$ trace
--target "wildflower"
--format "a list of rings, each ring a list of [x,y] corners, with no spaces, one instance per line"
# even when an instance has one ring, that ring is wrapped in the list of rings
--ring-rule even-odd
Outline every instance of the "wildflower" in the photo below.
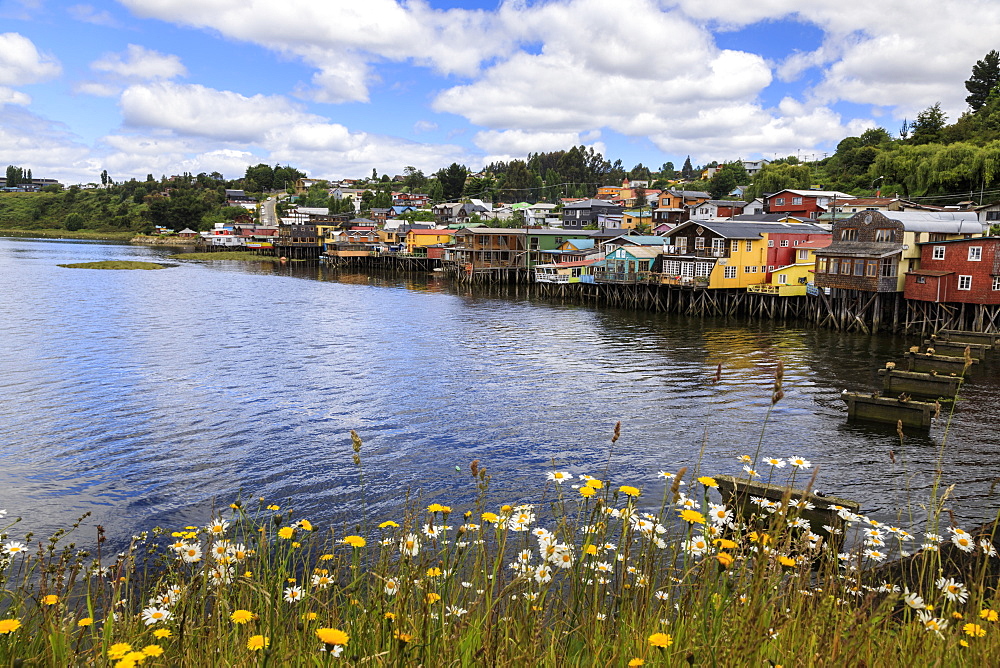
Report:
[[[341,542],[356,548],[360,548],[365,547],[366,543],[365,539],[360,536],[352,535],[344,538]]]
[[[266,507],[267,510],[276,511],[280,510],[280,506],[272,504],[267,506]]]
[[[578,489],[580,495],[586,498],[592,497],[596,494],[596,490],[592,487],[588,486],[585,486]]]
[[[124,657],[126,654],[132,650],[132,646],[127,643],[114,643],[108,649],[108,658],[112,660],[118,660]]]
[[[604,487],[604,483],[600,480],[593,478],[588,478],[585,486],[592,488],[596,490],[602,489]]]
[[[85,617],[78,620],[77,625],[79,627],[87,627],[92,625],[94,621],[92,617]]]
[[[783,459],[777,458],[769,458],[763,461],[774,468],[783,468],[786,463]]]
[[[680,512],[680,518],[689,523],[705,524],[705,517],[700,512],[689,509],[685,509]]]
[[[397,630],[393,634],[394,638],[403,643],[408,643],[412,642],[413,636],[410,634],[403,633]]]
[[[437,567],[433,567],[426,570],[426,577],[430,578],[435,577],[440,577],[443,573],[442,569]]]
[[[962,628],[963,632],[967,635],[971,637],[982,637],[986,635],[986,631],[980,625],[972,623],[966,623]]]
[[[632,486],[624,485],[620,486],[618,491],[623,494],[630,497],[638,497],[640,494],[640,490]]]
[[[446,616],[453,616],[460,617],[468,613],[466,609],[456,606],[446,606]]]
[[[673,639],[669,634],[658,632],[649,636],[648,640],[648,644],[653,647],[661,648],[666,648],[673,644]]]
[[[294,534],[294,528],[286,526],[279,529],[278,534],[279,538],[283,539],[288,540],[292,538]]]
[[[627,665],[630,667],[634,667],[641,666],[645,663],[643,659],[637,657],[630,660]]]
[[[697,478],[697,482],[698,482],[707,487],[716,488],[718,487],[718,483],[714,478],[708,476],[704,476]]]
[[[254,614],[247,610],[238,609],[234,611],[230,616],[231,622],[238,624],[246,624],[254,619]]]
[[[747,474],[751,478],[755,477],[759,477],[759,473],[748,465],[743,465],[743,469]]]
[[[564,472],[558,471],[555,471],[547,473],[547,479],[555,482],[558,484],[573,478],[571,474]]]
[[[533,576],[535,581],[541,584],[550,582],[552,579],[552,571],[548,566],[540,565],[534,570],[534,574]]]
[[[496,524],[500,520],[497,514],[490,512],[485,512],[481,514],[481,518],[484,522]]]
[[[708,514],[709,518],[713,524],[721,526],[726,526],[731,524],[732,520],[732,511],[728,510],[725,505],[719,504],[709,504],[710,509]]]
[[[433,592],[429,592],[426,596],[426,602],[429,604],[433,604],[442,599],[439,594]]]
[[[790,567],[794,567],[796,563],[795,559],[784,555],[779,555],[778,558],[779,563],[783,566]]]
[[[172,631],[169,629],[158,629],[153,632],[154,637],[161,639],[170,637],[172,635]]]
[[[349,640],[349,635],[343,631],[333,628],[319,628],[314,632],[320,641],[328,645],[346,645]]]
[[[694,556],[699,556],[706,553],[709,549],[709,543],[703,538],[699,537],[695,537],[682,543],[681,547],[690,554]]]
[[[877,562],[882,562],[887,558],[887,554],[883,552],[876,550],[872,549],[868,549],[864,551],[864,556],[867,558]]]
[[[0,635],[4,635],[12,633],[21,627],[21,622],[17,619],[2,619],[0,622]]]
[[[387,595],[395,595],[398,591],[398,581],[394,579],[385,580],[384,590]]]
[[[194,563],[200,561],[202,556],[202,550],[200,546],[196,544],[185,544],[183,548],[179,553],[180,558],[187,563]]]
[[[960,549],[965,552],[970,553],[974,550],[975,545],[971,537],[967,534],[963,532],[962,534],[956,534],[951,537],[951,542]]]
[[[800,457],[794,457],[788,459],[788,463],[792,466],[796,468],[803,469],[809,469],[812,465],[810,461]]]
[[[997,551],[989,540],[985,538],[979,540],[979,545],[982,550],[984,554],[990,557],[997,557],[998,555]]]
[[[714,556],[723,568],[727,568],[733,563],[734,559],[731,555],[725,552],[719,552]]]
[[[789,508],[793,508],[801,510],[811,510],[815,508],[815,505],[807,500],[803,499],[797,499],[795,500],[789,500],[788,505]]]
[[[752,460],[751,456],[747,454],[745,454],[738,457],[737,460],[738,461],[742,463],[750,463]]]
[[[978,615],[983,619],[992,622],[998,621],[998,612],[994,610],[990,609],[982,609]]]
[[[803,518],[799,517],[794,519],[789,522],[789,526],[800,529],[809,529],[810,525],[809,521]]]
[[[735,549],[738,545],[733,541],[728,539],[720,538],[713,541],[713,544],[723,549]]]
[[[954,602],[964,603],[968,597],[968,593],[963,584],[956,581],[954,579],[941,577],[935,583],[938,589],[944,593],[945,597]]]
[[[56,604],[59,600],[58,596],[54,594],[50,594],[45,596],[41,599],[42,604],[51,606]]]
[[[247,649],[254,651],[259,651],[269,646],[269,638],[262,635],[252,635],[247,642]]]
[[[913,609],[920,610],[926,607],[922,598],[914,592],[910,592],[907,590],[903,598],[904,603]]]
[[[382,522],[378,526],[378,528],[398,528],[399,526],[397,523],[391,520]]]
[[[142,652],[145,656],[152,657],[157,657],[162,655],[164,651],[160,645],[155,644],[151,644],[143,647]]]
[[[325,589],[332,583],[332,579],[328,575],[320,573],[314,573],[311,578],[311,582],[312,586],[321,589]]]
[[[301,615],[301,618],[305,621],[315,621],[318,617],[318,612],[306,612]]]
[[[8,554],[17,554],[24,551],[28,549],[28,546],[18,541],[14,540],[10,540],[5,543],[2,550]]]
[[[164,608],[148,607],[142,611],[141,616],[144,623],[148,626],[170,619],[171,615],[170,611]]]
[[[654,596],[661,601],[665,601],[669,600],[669,593],[663,590],[659,590],[654,593]]]
[[[314,530],[313,526],[309,520],[304,519],[300,520],[293,525],[297,528],[301,528],[302,530],[310,532]]]
[[[403,555],[413,557],[419,553],[419,539],[416,534],[410,533],[400,542],[400,550]]]
[[[428,512],[435,513],[439,512],[443,514],[450,513],[452,510],[450,506],[434,503],[427,507]]]
[[[213,519],[213,521],[204,527],[206,531],[213,535],[223,535],[229,526],[229,522],[221,518]]]

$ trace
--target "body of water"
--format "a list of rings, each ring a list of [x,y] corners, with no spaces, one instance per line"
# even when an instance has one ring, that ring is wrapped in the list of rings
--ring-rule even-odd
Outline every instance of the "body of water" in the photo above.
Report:
[[[767,323],[692,318],[485,296],[453,286],[440,277],[402,279],[343,276],[315,266],[175,261],[164,248],[0,238],[0,507],[24,517],[23,530],[52,531],[88,511],[114,535],[126,536],[142,528],[200,523],[239,494],[292,506],[316,523],[352,522],[360,518],[361,496],[348,430],[356,429],[365,442],[362,453],[371,518],[397,518],[405,494],[462,507],[475,495],[467,465],[476,458],[491,471],[495,503],[536,500],[547,470],[603,474],[615,422],[622,421],[622,436],[611,455],[610,476],[616,484],[633,484],[657,500],[663,489],[656,471],[699,466],[704,474],[739,473],[738,456],[761,448],[762,457],[804,456],[819,467],[816,489],[860,501],[865,512],[891,522],[904,510],[919,519],[938,465],[943,424],[927,435],[907,434],[901,447],[895,429],[848,424],[840,391],[878,388],[875,370],[918,341],[914,338],[859,335]],[[986,366],[963,390],[940,461],[944,485],[956,484],[947,505],[964,524],[994,516],[998,502],[992,486],[1000,472],[1000,436],[995,429],[1000,389],[995,367]],[[161,271],[106,271],[59,268],[58,264],[108,259],[162,260],[177,265]],[[765,422],[776,361],[785,363],[784,396]],[[721,362],[721,382],[712,380]]]

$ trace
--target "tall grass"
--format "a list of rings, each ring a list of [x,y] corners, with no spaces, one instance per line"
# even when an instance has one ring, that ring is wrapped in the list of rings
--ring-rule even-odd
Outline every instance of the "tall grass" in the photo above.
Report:
[[[318,525],[262,498],[237,498],[205,526],[170,527],[135,536],[122,552],[108,555],[100,528],[90,554],[73,544],[86,519],[46,540],[13,538],[18,523],[6,527],[2,575],[4,612],[0,616],[0,663],[23,665],[327,665],[478,665],[501,666],[686,665],[765,666],[990,665],[1000,653],[1000,633],[992,529],[968,534],[954,525],[918,538],[916,529],[888,526],[845,509],[833,512],[827,530],[843,530],[846,548],[838,550],[801,516],[809,507],[791,488],[816,472],[801,457],[744,458],[770,468],[770,482],[787,485],[781,500],[755,499],[743,518],[722,502],[714,478],[685,479],[687,469],[630,481],[555,470],[539,471],[535,500],[494,498],[489,471],[477,460],[469,464],[467,482],[476,500],[467,507],[450,507],[446,501],[401,504],[396,515],[372,518],[360,497],[350,533]],[[362,438],[352,433],[352,456],[364,489]],[[945,493],[933,497],[932,522],[940,520]]]

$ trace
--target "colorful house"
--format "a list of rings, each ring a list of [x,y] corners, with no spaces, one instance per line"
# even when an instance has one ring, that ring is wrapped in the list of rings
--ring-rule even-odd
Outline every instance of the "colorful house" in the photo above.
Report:
[[[541,283],[594,283],[594,269],[598,259],[572,261],[535,265],[534,269],[535,281]]]
[[[979,237],[971,239],[960,239],[919,243],[921,258],[920,268],[905,273],[904,296],[908,299],[936,302],[951,302],[981,304],[1000,304],[1000,237]]]
[[[652,272],[657,259],[663,252],[662,246],[621,246],[607,254],[604,260],[599,262],[594,271],[595,282],[614,283],[630,283],[647,282],[653,279]]]
[[[807,241],[798,245],[794,250],[795,258],[793,263],[782,266],[776,266],[769,276],[769,282],[760,284],[748,286],[747,291],[774,294],[781,296],[797,296],[806,294],[809,287],[814,284],[815,262],[815,251],[829,245],[832,241],[829,237]]]
[[[804,190],[786,189],[765,197],[765,209],[771,213],[782,213],[814,219],[849,200],[854,199],[852,195],[837,191]]]
[[[407,233],[406,240],[406,252],[412,254],[426,253],[427,247],[445,244],[450,244],[454,239],[455,231],[447,229],[412,229]]]

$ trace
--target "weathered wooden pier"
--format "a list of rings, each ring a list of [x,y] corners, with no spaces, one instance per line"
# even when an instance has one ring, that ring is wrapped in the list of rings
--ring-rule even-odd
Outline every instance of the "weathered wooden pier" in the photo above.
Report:
[[[904,426],[929,430],[933,420],[940,412],[940,403],[911,400],[904,396],[898,397],[888,397],[880,396],[876,393],[866,394],[850,392],[843,390],[841,397],[847,405],[849,420],[883,423],[893,425],[900,423]]]
[[[883,395],[890,396],[897,396],[904,393],[915,397],[930,398],[941,401],[952,401],[957,394],[963,381],[962,376],[914,372],[903,370],[885,368],[877,370],[883,381]]]

